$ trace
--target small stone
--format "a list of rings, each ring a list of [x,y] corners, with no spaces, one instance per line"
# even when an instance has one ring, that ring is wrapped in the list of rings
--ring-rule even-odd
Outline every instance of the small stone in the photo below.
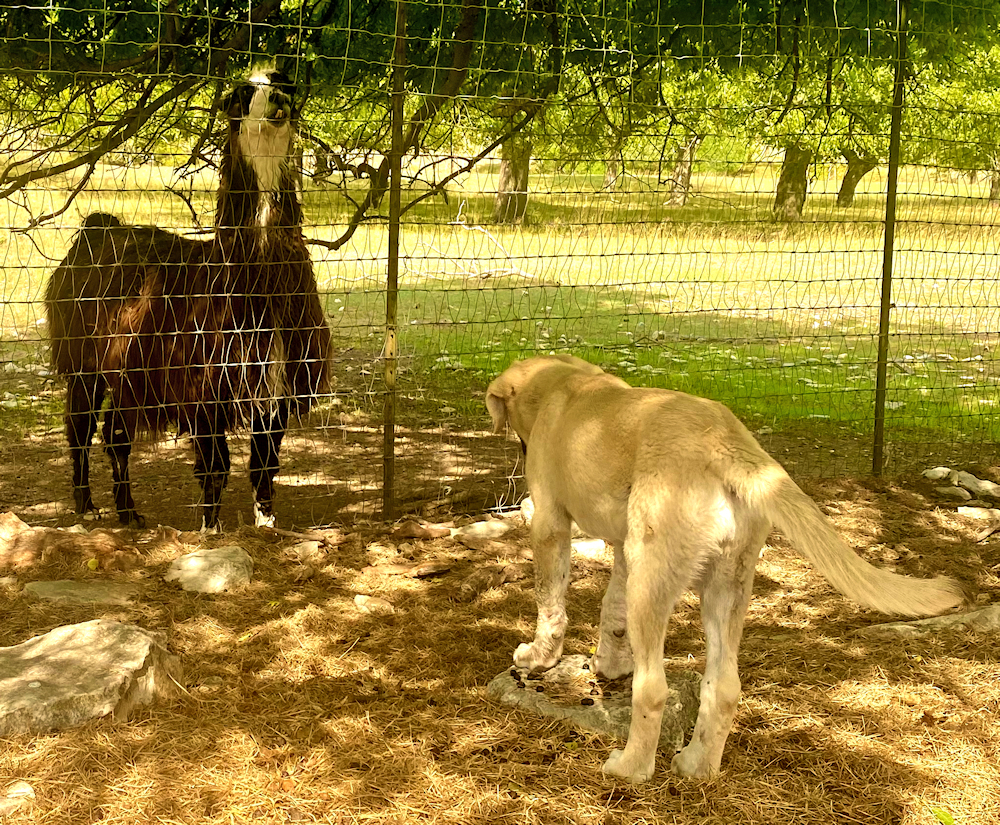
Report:
[[[35,801],[35,794],[33,789],[27,782],[21,781],[16,781],[6,788],[4,796],[0,798],[0,819],[17,810],[28,807]]]
[[[250,583],[253,567],[252,559],[246,551],[237,546],[223,546],[225,547],[201,549],[185,555],[172,562],[168,571],[164,577],[165,581],[177,581],[184,590],[206,593],[217,593],[242,589]]]
[[[379,597],[358,594],[354,599],[355,604],[360,611],[364,613],[375,614],[387,614],[396,612],[394,606],[386,600]]]

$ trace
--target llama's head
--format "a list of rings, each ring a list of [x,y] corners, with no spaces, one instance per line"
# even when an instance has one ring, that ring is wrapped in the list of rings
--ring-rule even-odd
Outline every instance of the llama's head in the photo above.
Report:
[[[257,73],[238,85],[222,99],[221,106],[229,120],[231,149],[253,168],[261,191],[275,191],[280,186],[284,171],[290,165],[297,113],[292,102],[296,87],[282,71],[268,70]]]

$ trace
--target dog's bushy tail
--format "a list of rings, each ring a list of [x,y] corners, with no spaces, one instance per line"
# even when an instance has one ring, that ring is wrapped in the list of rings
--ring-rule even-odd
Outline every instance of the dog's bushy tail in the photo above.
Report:
[[[836,589],[860,605],[885,613],[909,616],[929,616],[936,615],[966,604],[966,593],[957,581],[943,576],[930,579],[915,579],[877,568],[858,556],[842,539],[813,500],[800,489],[780,465],[761,450],[759,454],[733,467],[730,483],[746,503],[764,513]]]

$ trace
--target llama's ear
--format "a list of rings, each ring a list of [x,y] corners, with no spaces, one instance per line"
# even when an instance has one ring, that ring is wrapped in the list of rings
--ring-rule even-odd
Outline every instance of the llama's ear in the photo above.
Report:
[[[222,96],[218,105],[218,115],[232,119],[241,119],[249,107],[249,98],[253,93],[253,87],[247,84],[239,84]],[[234,108],[239,109],[234,112]]]
[[[502,389],[491,385],[487,391],[486,398],[486,405],[492,419],[494,433],[499,433],[503,431],[508,421],[507,404],[507,399],[504,397]]]

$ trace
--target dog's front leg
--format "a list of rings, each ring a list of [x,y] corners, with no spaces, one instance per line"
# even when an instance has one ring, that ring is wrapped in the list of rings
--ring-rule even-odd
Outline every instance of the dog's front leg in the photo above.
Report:
[[[561,657],[567,621],[565,598],[570,576],[571,548],[570,517],[562,509],[535,495],[535,511],[532,521],[532,541],[534,557],[535,594],[538,611],[535,635],[532,643],[519,645],[514,654],[514,664],[531,672],[544,671],[556,665]]]
[[[599,677],[610,679],[617,679],[632,673],[634,665],[630,642],[627,633],[627,609],[626,590],[628,573],[622,545],[617,543],[614,547],[614,563],[609,583],[602,603],[599,642],[592,663],[593,670]]]

